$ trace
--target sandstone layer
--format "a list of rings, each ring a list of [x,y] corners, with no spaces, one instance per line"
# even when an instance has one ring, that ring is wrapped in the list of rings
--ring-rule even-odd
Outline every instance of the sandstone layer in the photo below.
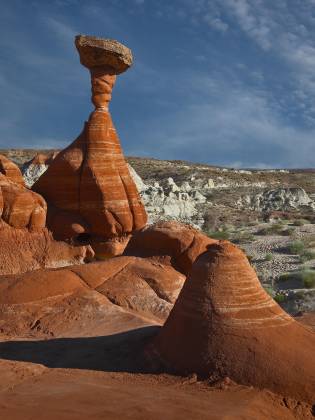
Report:
[[[24,180],[21,172],[18,166],[13,162],[3,155],[0,155],[0,173],[4,175],[11,181],[22,186],[24,186]]]
[[[209,245],[218,242],[203,234],[199,231],[190,226],[173,221],[157,223],[146,227],[133,235],[125,250],[125,255],[132,255],[144,257],[155,256],[163,257],[169,259],[171,264],[179,271],[186,275],[188,275],[196,258],[201,254],[206,251]]]
[[[0,173],[0,229],[1,227],[1,222],[9,225],[14,228],[26,228],[30,230],[39,230],[45,227],[47,206],[45,200],[40,195],[33,192],[21,185],[13,182],[7,177]]]
[[[0,327],[4,333],[9,334],[13,331],[17,334],[25,334],[37,319],[41,319],[39,330],[44,331],[50,331],[54,334],[60,332],[54,323],[55,312],[52,308],[59,308],[66,297],[69,301],[83,298],[92,294],[102,296],[115,305],[157,322],[163,322],[168,316],[185,281],[185,277],[169,266],[162,264],[150,259],[122,256],[102,262],[96,262],[84,265],[74,265],[64,268],[45,270],[37,270],[18,275],[0,276]],[[12,308],[17,305],[21,308],[21,316],[14,319],[10,315]],[[46,313],[45,318],[39,314],[43,312],[42,302],[50,299],[50,309]]]
[[[80,56],[80,63],[89,69],[98,66],[109,66],[115,69],[115,73],[119,74],[127,70],[132,64],[133,59],[131,50],[122,44],[115,40],[82,35],[78,35],[75,39],[75,44]]]
[[[282,310],[264,290],[242,251],[226,240],[209,246],[208,251],[201,255],[195,263],[190,276],[187,280],[171,313],[160,333],[153,343],[151,350],[164,366],[182,373],[194,372],[201,375],[215,377],[228,377],[239,383],[263,388],[313,404],[315,400],[315,361],[313,356],[315,347],[315,335],[312,330],[299,323]]]
[[[125,64],[127,54],[124,46],[119,47],[118,43],[110,44],[108,42],[87,37],[78,37],[76,43],[81,59],[90,68],[92,88],[92,101],[95,108],[79,137],[68,147],[59,153],[47,170],[33,186],[33,190],[43,195],[51,206],[52,210],[49,215],[48,225],[55,234],[64,239],[79,238],[96,242],[104,242],[111,239],[124,237],[132,232],[140,229],[146,224],[147,218],[146,213],[135,184],[131,176],[121,148],[120,142],[108,110],[112,89],[116,79],[118,63]],[[103,62],[107,56],[109,63]],[[61,224],[60,219],[66,222]],[[116,61],[112,62],[114,56]]]
[[[55,241],[50,233],[46,228],[34,231],[30,231],[26,228],[13,228],[4,223],[0,228],[1,245],[0,248],[0,275],[13,274],[18,274],[42,268],[57,267],[61,267],[73,264],[80,264],[91,261],[95,255],[90,246],[75,246],[62,241]]]

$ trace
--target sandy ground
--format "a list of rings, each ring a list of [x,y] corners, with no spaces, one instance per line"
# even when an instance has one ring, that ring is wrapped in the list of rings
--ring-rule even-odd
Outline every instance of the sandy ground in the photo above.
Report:
[[[142,354],[146,344],[161,327],[147,320],[119,310],[110,322],[99,324],[99,314],[91,312],[90,323],[86,327],[70,323],[72,329],[62,333],[62,337],[34,337],[34,330],[22,337],[2,337],[0,344],[0,420],[31,420],[140,419],[175,419],[303,419],[312,418],[311,407],[301,403],[275,395],[266,390],[260,390],[235,384],[227,385],[221,384],[211,385],[206,381],[200,382],[194,376],[186,378],[164,374],[154,374],[146,370]],[[308,314],[306,319],[300,319],[314,326],[315,316]],[[93,331],[93,318],[98,328]]]

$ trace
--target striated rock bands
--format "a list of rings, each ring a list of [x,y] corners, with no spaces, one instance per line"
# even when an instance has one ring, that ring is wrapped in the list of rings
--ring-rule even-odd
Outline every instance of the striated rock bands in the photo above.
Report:
[[[21,172],[17,165],[3,155],[0,155],[0,173],[4,175],[11,181],[17,184],[24,186],[24,180]]]
[[[313,355],[315,344],[315,336],[314,332],[298,323],[281,309],[262,288],[245,255],[237,247],[226,241],[220,241],[209,246],[208,251],[201,255],[194,265],[190,276],[187,280],[166,323],[153,343],[153,351],[166,367],[182,373],[194,372],[204,376],[223,377],[227,376],[239,383],[270,389],[275,392],[313,403],[315,394],[315,362]]]
[[[90,69],[92,89],[92,101],[95,107],[80,136],[54,159],[49,168],[37,181],[33,186],[33,190],[43,195],[53,207],[48,220],[50,228],[61,237],[70,238],[77,237],[82,234],[91,236],[96,240],[106,241],[115,237],[122,237],[142,228],[146,224],[147,218],[146,213],[122,152],[121,146],[108,109],[112,90],[118,73],[122,71],[121,66],[131,65],[131,54],[127,48],[116,42],[91,37],[79,36],[76,40],[76,45],[80,54],[81,62]],[[115,58],[116,62],[111,62]]]
[[[29,190],[22,186],[11,181],[4,175],[0,174],[0,223],[2,221],[14,228],[26,228],[32,230],[37,230],[45,227],[47,206],[45,200],[39,195]]]

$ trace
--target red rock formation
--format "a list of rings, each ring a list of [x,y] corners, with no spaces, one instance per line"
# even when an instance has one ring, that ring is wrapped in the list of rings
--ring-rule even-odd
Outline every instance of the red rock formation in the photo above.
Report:
[[[58,152],[56,151],[48,154],[42,153],[36,153],[36,154],[30,161],[26,162],[26,164],[27,166],[32,165],[45,165],[49,166],[58,154]]]
[[[297,322],[280,308],[261,286],[245,255],[235,246],[225,240],[210,246],[208,251],[199,257],[193,267],[191,275],[186,281],[177,301],[166,323],[152,345],[153,353],[168,367],[183,373],[192,372],[207,376],[229,377],[238,383],[270,389],[275,392],[314,404],[315,400],[315,332]]]
[[[82,217],[82,224],[75,230],[67,229],[74,238],[79,232],[88,234],[104,242],[108,239],[123,236],[140,229],[145,225],[147,218],[145,210],[134,182],[131,177],[108,108],[112,89],[116,79],[116,75],[125,70],[131,64],[132,58],[130,50],[118,43],[113,41],[80,36],[75,39],[82,63],[90,69],[92,86],[92,101],[95,107],[80,136],[67,148],[59,153],[48,169],[33,186],[33,190],[43,195],[48,202],[58,209],[68,213],[70,219],[76,215]],[[56,223],[52,222],[50,226],[56,227]],[[62,234],[63,227],[58,234]]]
[[[131,257],[117,257],[104,262],[93,263],[85,265],[78,265],[56,270],[38,270],[15,276],[2,276],[0,283],[0,305],[25,304],[50,298],[66,295],[80,291],[89,291],[94,290],[107,298],[116,305],[153,319],[165,321],[174,303],[185,280],[184,276],[176,271],[171,267],[146,259]]]
[[[13,274],[18,274],[46,267],[60,267],[75,264],[82,264],[83,262],[90,261],[94,256],[92,249],[88,246],[76,246],[60,241],[55,241],[50,233],[45,229],[30,231],[26,228],[22,229],[15,229],[0,220],[0,275]]]
[[[31,191],[26,188],[11,181],[4,175],[0,174],[0,216],[5,223],[15,228],[27,228],[31,230],[37,230],[41,229],[45,226],[46,216],[46,202],[41,196]]]
[[[6,176],[8,179],[17,184],[24,186],[24,181],[20,170],[18,166],[10,160],[3,155],[0,155],[0,173]]]
[[[172,265],[179,271],[186,275],[190,272],[192,265],[198,256],[207,250],[209,245],[218,242],[210,238],[190,226],[173,221],[167,222],[160,222],[149,226],[138,232],[133,235],[124,253],[126,255],[132,255],[144,257],[155,256],[162,256],[169,257]]]

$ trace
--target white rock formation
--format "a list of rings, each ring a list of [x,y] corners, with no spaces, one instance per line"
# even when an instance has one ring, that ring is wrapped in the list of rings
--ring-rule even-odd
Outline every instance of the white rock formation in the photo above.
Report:
[[[26,186],[30,188],[44,172],[48,169],[48,165],[44,164],[39,164],[29,163],[30,162],[23,164],[22,171],[23,176]]]
[[[236,204],[237,208],[258,211],[269,211],[273,210],[282,211],[287,211],[305,206],[309,207],[315,210],[315,204],[305,191],[304,189],[298,187],[296,188],[279,188],[265,191],[251,195],[247,195],[240,198]]]

